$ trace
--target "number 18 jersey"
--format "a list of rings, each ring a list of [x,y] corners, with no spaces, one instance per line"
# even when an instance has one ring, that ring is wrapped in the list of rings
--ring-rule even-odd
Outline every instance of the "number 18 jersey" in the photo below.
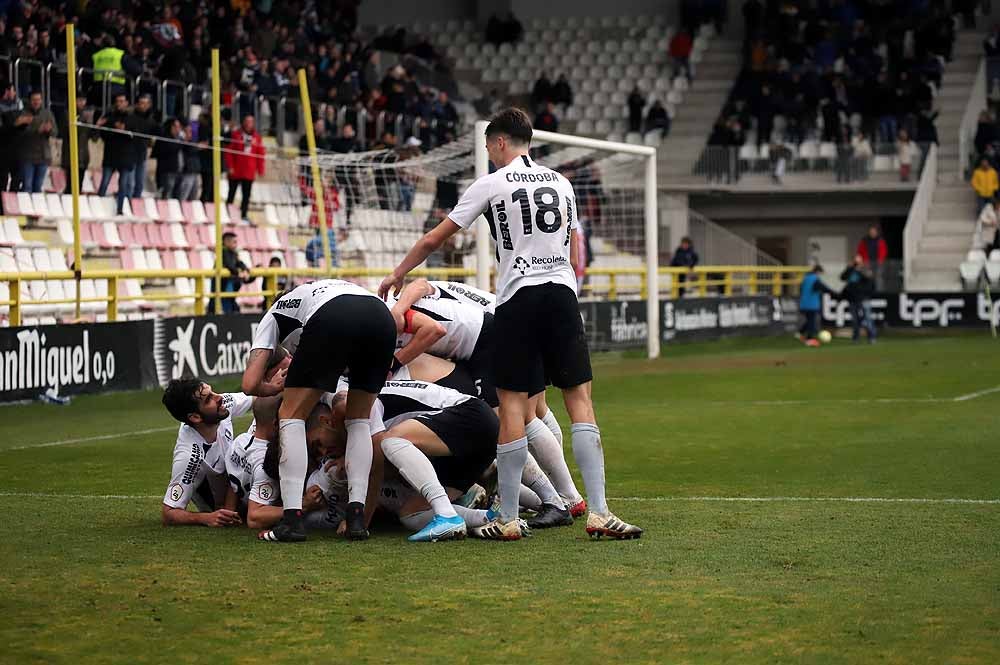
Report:
[[[569,181],[559,173],[538,164],[526,156],[518,156],[507,166],[474,181],[464,193],[448,217],[462,228],[469,228],[481,214],[485,217],[496,245],[496,257],[499,264],[497,283],[497,306],[508,300],[522,287],[547,283],[563,284],[576,292],[577,284],[575,274],[570,262],[570,239],[572,230],[578,228],[575,195]]]

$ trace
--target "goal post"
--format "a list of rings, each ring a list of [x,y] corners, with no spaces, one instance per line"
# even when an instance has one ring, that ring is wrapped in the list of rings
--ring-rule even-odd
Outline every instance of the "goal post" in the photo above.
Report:
[[[658,256],[659,252],[657,202],[656,147],[607,141],[585,137],[535,130],[533,134],[533,145],[542,144],[613,154],[633,156],[641,160],[642,204],[642,228],[645,276],[645,292],[647,327],[647,354],[649,358],[656,358],[660,356]],[[490,270],[493,264],[491,249],[491,238],[486,224],[478,224],[476,234],[476,260],[477,283],[479,288],[488,289],[490,282]],[[485,138],[486,121],[478,121],[475,125],[474,134],[475,176],[480,177],[488,173],[489,167]]]

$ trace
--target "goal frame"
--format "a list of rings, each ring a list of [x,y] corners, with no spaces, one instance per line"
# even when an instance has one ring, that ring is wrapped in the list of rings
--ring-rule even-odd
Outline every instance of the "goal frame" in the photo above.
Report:
[[[615,152],[643,157],[645,162],[644,179],[644,214],[647,333],[647,356],[652,359],[660,356],[659,322],[658,241],[656,147],[608,141],[579,136],[534,130],[533,137],[551,144]],[[490,272],[494,262],[491,251],[492,242],[486,224],[478,224],[476,232],[477,287],[489,291],[490,283]],[[485,137],[486,121],[476,121],[474,133],[475,174],[477,178],[489,174],[489,165]]]

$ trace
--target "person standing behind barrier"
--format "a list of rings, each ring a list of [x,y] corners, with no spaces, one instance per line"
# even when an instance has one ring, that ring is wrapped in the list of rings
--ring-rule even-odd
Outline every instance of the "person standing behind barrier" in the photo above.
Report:
[[[252,186],[257,175],[263,176],[265,172],[265,151],[260,134],[256,132],[254,117],[249,114],[243,116],[240,128],[233,132],[225,155],[229,173],[229,188],[227,203],[233,204],[237,186],[242,190],[241,213],[242,219],[247,219]]]
[[[17,95],[13,84],[8,83],[3,85],[3,93],[0,99],[0,140],[5,145],[13,145],[28,120],[19,120],[23,114],[23,104]],[[11,150],[0,151],[0,190],[18,191],[20,182],[20,174],[17,163],[15,151]]]
[[[110,95],[114,96],[124,92],[125,80],[125,51],[116,47],[114,38],[105,34],[101,39],[100,44],[102,48],[93,54],[92,61],[95,88],[100,89],[107,79]]]
[[[159,129],[152,110],[152,100],[150,95],[144,94],[139,97],[134,109],[130,115],[127,125],[128,129],[135,134],[132,141],[135,154],[135,167],[132,190],[126,194],[133,198],[141,198],[144,189],[146,169],[146,162],[149,156],[149,147],[152,139],[150,138],[158,133]]]
[[[89,143],[94,137],[91,127],[76,125],[78,152],[78,168],[79,192],[83,192],[83,183],[85,175],[90,163],[90,156]],[[61,156],[61,166],[66,176],[66,185],[63,193],[70,194],[72,190],[72,184],[70,179],[71,161],[71,155],[69,139],[70,128],[66,126],[62,143]],[[85,94],[78,94],[76,99],[78,123],[92,124],[94,120],[94,110],[87,108],[87,100]]]
[[[99,135],[104,142],[102,166],[102,176],[98,191],[98,196],[105,196],[111,180],[113,172],[117,171],[119,176],[116,203],[117,214],[122,215],[124,199],[131,194],[134,184],[135,152],[131,136],[127,133],[128,115],[128,104],[124,93],[119,93],[114,96],[112,109],[95,123],[102,128]]]
[[[884,277],[884,264],[888,257],[888,247],[886,241],[880,234],[878,226],[872,224],[869,228],[867,235],[861,238],[856,249],[856,254],[861,257],[872,278],[875,290],[882,290]]]
[[[42,106],[42,95],[40,91],[35,91],[30,94],[29,107],[26,112],[31,118],[20,137],[17,146],[22,182],[22,191],[37,193],[42,192],[44,182],[51,158],[51,150],[49,139],[58,135],[54,114]]]
[[[171,118],[166,121],[163,130],[164,140],[157,141],[153,147],[151,157],[156,160],[156,181],[161,198],[172,198],[181,176],[181,156],[184,146],[180,143],[181,137],[181,124],[176,118]]]
[[[699,257],[693,246],[690,237],[683,237],[671,261],[671,267],[682,267],[688,269],[689,273],[681,273],[677,275],[678,282],[683,285],[687,280],[689,276],[694,277],[693,269],[699,263]],[[678,289],[679,296],[683,297],[685,293],[683,286]]]
[[[185,141],[181,155],[180,177],[175,192],[176,198],[182,201],[192,201],[197,199],[198,189],[198,182],[202,172],[202,150],[193,141],[193,129],[190,123],[185,120],[180,120],[181,127],[179,137]]]

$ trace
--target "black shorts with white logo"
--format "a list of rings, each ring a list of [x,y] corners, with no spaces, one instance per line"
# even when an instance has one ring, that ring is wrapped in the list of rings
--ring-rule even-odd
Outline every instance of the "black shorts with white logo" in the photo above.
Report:
[[[443,486],[455,488],[464,491],[479,479],[495,458],[497,441],[499,433],[499,422],[494,412],[483,400],[472,398],[458,405],[446,408],[437,413],[417,416],[416,420],[433,431],[451,451],[451,456],[431,458]]]
[[[558,388],[570,388],[593,380],[588,346],[575,293],[567,286],[551,283],[521,287],[509,300],[496,308],[494,323],[493,379],[497,388],[533,395],[544,391],[547,380]]]
[[[395,348],[396,330],[394,319],[386,306],[376,298],[358,295],[341,295],[327,302],[309,318],[304,327],[286,378],[286,387],[314,388],[332,392],[336,391],[338,379],[342,374],[349,373],[350,387],[375,394],[381,390],[390,369]]]

